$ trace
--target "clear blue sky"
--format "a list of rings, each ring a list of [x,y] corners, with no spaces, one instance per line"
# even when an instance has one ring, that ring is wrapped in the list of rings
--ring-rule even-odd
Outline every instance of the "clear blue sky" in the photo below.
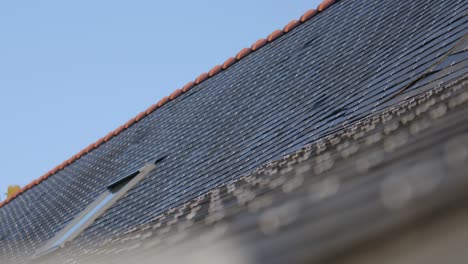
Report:
[[[4,199],[8,185],[17,184],[24,186],[126,121],[181,86],[254,42],[302,15],[306,10],[317,7],[319,0],[309,0],[163,1],[136,0],[132,1],[91,1],[87,0],[75,1],[18,1],[0,1],[0,135],[1,144],[0,159],[0,199]]]

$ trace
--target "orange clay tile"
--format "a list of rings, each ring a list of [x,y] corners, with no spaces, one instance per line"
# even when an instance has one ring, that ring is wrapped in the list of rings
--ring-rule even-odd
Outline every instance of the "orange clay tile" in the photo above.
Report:
[[[135,118],[131,118],[131,119],[127,121],[125,125],[124,125],[126,129],[130,127],[136,122]]]
[[[96,148],[103,144],[104,142],[104,138],[100,138],[99,140],[95,142],[94,147],[95,148]]]
[[[100,138],[99,140],[94,143],[94,147],[96,148],[103,144],[104,142],[104,138]]]
[[[28,185],[24,186],[24,188],[25,190],[30,189],[33,187],[34,187],[34,186],[33,182],[29,183]]]
[[[301,22],[305,22],[314,16],[318,13],[317,10],[313,9],[312,9],[308,11],[301,16],[300,20]]]
[[[147,116],[148,115],[153,112],[158,108],[157,104],[155,104],[151,105],[146,111]]]
[[[279,37],[283,35],[284,32],[281,30],[276,30],[270,34],[267,39],[269,43],[270,42],[271,42]]]
[[[61,168],[62,166],[62,169],[68,166],[68,164],[67,159],[65,162],[64,160],[60,166]]]
[[[119,134],[123,131],[125,130],[125,126],[123,125],[121,126],[114,131],[114,134],[115,136]]]
[[[217,65],[213,67],[209,72],[209,76],[212,77],[217,74],[223,69],[221,65]]]
[[[146,115],[146,111],[142,111],[144,112],[140,112],[135,118],[136,121],[138,121],[145,117]]]
[[[164,105],[169,101],[169,97],[165,97],[161,99],[158,103],[158,107],[162,107]]]
[[[231,57],[227,59],[222,65],[222,66],[224,70],[228,68],[232,65],[237,61],[234,57]]]
[[[170,96],[169,99],[172,100],[173,100],[179,96],[183,93],[181,89],[179,89],[175,90]]]
[[[0,203],[0,207],[5,205],[22,193],[36,185],[59,171],[99,146],[113,137],[118,135],[124,131],[124,130],[165,104],[170,100],[172,100],[191,89],[197,84],[199,84],[208,78],[213,76],[233,65],[236,61],[245,57],[253,51],[257,50],[263,46],[268,42],[271,42],[290,31],[302,22],[306,21],[317,14],[317,11],[320,12],[324,10],[336,2],[335,0],[325,0],[318,6],[318,10],[310,10],[302,15],[299,22],[294,20],[284,27],[284,31],[280,30],[276,30],[269,35],[266,40],[264,39],[260,39],[253,44],[251,48],[244,48],[234,57],[228,58],[222,65],[218,65],[211,69],[209,73],[202,73],[193,83],[192,81],[188,83],[182,88],[175,91],[168,97],[162,98],[158,103],[151,106],[145,111],[141,113],[136,117],[131,119],[125,124],[119,127],[101,139],[82,150],[77,154],[34,181],[23,188],[15,195],[11,198]]]
[[[182,90],[184,93],[191,89],[195,84],[193,83],[195,82],[190,81],[190,82],[183,86],[182,89]]]
[[[250,54],[252,50],[249,48],[244,48],[236,55],[236,59],[239,60],[243,58],[249,54]]]
[[[85,152],[88,153],[92,150],[94,149],[94,144],[89,145],[86,149],[85,147]]]
[[[81,157],[77,154],[79,153],[75,154],[72,158],[74,162],[75,161],[79,159]]]
[[[285,26],[283,30],[285,33],[289,32],[300,24],[300,22],[296,20],[293,20]]]
[[[319,8],[317,8],[319,12],[321,12],[328,8],[330,6],[334,4],[335,2],[336,4],[336,0],[325,0],[317,7]]]
[[[208,73],[202,73],[202,74],[198,76],[195,80],[195,84],[199,84],[206,80],[206,78],[207,80],[209,76]]]
[[[110,140],[110,139],[114,137],[114,131],[113,131],[109,133],[104,137],[104,141],[106,141],[106,142]]]
[[[84,154],[86,154],[84,149],[80,151],[77,155],[80,159]]]
[[[264,46],[267,42],[267,40],[262,38],[258,40],[252,45],[252,48],[251,46],[252,51],[254,51]]]

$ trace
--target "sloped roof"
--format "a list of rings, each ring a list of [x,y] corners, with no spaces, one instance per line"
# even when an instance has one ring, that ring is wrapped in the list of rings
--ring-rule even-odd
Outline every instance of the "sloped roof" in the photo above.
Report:
[[[209,72],[205,72],[201,74],[194,80],[189,82],[182,87],[173,91],[170,95],[163,98],[158,102],[129,120],[124,124],[113,131],[110,132],[105,136],[92,143],[88,146],[73,156],[24,187],[9,198],[4,201],[0,202],[0,207],[8,203],[19,195],[40,183],[85,155],[102,144],[108,141],[139,121],[143,118],[164,105],[170,101],[174,100],[182,94],[193,88],[193,87],[214,76],[222,71],[227,69],[235,63],[250,54],[250,53],[259,49],[268,43],[273,41],[292,30],[300,24],[305,22],[320,12],[322,12],[337,1],[335,0],[324,0],[316,9],[312,9],[304,13],[299,20],[293,20],[286,25],[282,30],[274,30],[266,39],[261,38],[252,44],[250,48],[244,48],[233,57],[229,57],[223,64],[214,66]]]
[[[466,203],[468,184],[468,125],[468,81],[467,76],[460,80],[436,87],[373,115],[345,128],[278,160],[260,167],[255,171],[228,184],[223,184],[186,203],[175,207],[158,216],[150,223],[130,229],[121,236],[113,238],[86,251],[71,246],[51,258],[44,259],[45,263],[63,262],[94,263],[127,263],[131,261],[142,263],[152,263],[156,260],[174,263],[186,263],[188,259],[201,258],[215,263],[260,263],[348,263],[348,255],[368,240],[372,244],[380,244],[387,233],[400,234],[403,227],[417,228],[425,223],[430,215],[443,216],[447,213],[462,209],[466,218]],[[427,255],[422,246],[412,244],[409,252]],[[404,257],[401,251],[392,251],[392,258]],[[426,243],[427,234],[419,234],[420,243]],[[455,246],[444,241],[446,248]],[[415,263],[415,259],[410,257],[408,263]],[[448,227],[451,230],[463,227],[459,226]],[[372,263],[382,261],[377,258]],[[460,254],[459,250],[451,251]]]
[[[313,16],[315,12],[308,12],[301,21],[288,24],[283,31],[276,31],[265,40],[258,41],[249,49],[242,50],[235,58],[199,77],[195,81],[149,109],[45,175],[20,195],[4,204],[0,211],[0,240],[8,245],[0,247],[0,260],[21,262],[62,228],[100,194],[110,182],[133,171],[158,155],[168,155],[163,163],[73,242],[75,247],[84,250],[92,248],[106,240],[121,235],[133,227],[154,221],[157,216],[219,186],[236,180],[265,164],[335,132],[345,126],[399,101],[403,98],[432,88],[438,84],[461,78],[466,72],[466,4],[462,1],[373,1],[343,0],[331,5],[334,1],[326,1],[319,9],[323,13]]]

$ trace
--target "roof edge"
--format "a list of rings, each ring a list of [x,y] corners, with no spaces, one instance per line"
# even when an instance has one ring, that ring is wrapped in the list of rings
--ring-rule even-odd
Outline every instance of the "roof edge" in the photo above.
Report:
[[[249,47],[245,48],[240,51],[233,57],[228,58],[223,64],[214,66],[209,72],[202,73],[193,81],[191,81],[181,88],[177,89],[168,96],[164,97],[159,101],[137,115],[136,117],[132,118],[123,125],[112,131],[105,136],[99,139],[70,158],[22,188],[19,191],[9,198],[0,203],[0,208],[17,198],[21,194],[37,185],[51,176],[55,174],[93,150],[121,133],[125,130],[167,103],[175,99],[197,85],[211,78],[224,71],[253,52],[274,41],[310,19],[339,1],[337,0],[325,0],[315,9],[311,9],[306,12],[297,20],[293,20],[286,25],[282,30],[276,30],[269,34],[266,39],[261,38]]]

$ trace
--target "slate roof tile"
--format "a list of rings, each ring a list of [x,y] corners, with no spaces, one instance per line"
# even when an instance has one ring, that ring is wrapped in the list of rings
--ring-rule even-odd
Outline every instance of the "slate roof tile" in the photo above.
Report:
[[[271,42],[283,34],[288,32],[297,26],[300,22],[304,22],[314,16],[316,12],[315,10],[309,10],[302,16],[299,21],[295,20],[291,21],[283,30],[277,30],[268,36],[267,42]],[[265,39],[261,39],[252,45],[252,48],[245,48],[237,54],[235,59],[240,60],[251,52],[256,50],[266,44]],[[210,72],[211,74],[204,73],[195,79],[195,84],[199,84],[205,80],[209,77],[211,77],[220,72],[219,67],[215,66]],[[322,11],[337,1],[325,1],[319,5],[318,10]],[[230,66],[235,62],[233,58],[229,58],[222,66],[223,69],[226,69]],[[143,117],[139,116],[138,118],[129,120],[124,126],[125,129],[131,126],[134,122],[138,121]],[[158,102],[157,106],[160,107],[166,103],[164,98]],[[122,128],[120,127],[113,132],[114,135],[120,134]],[[148,114],[153,111],[155,106],[151,106],[145,113]],[[190,86],[186,86],[181,89],[186,93]],[[172,100],[176,98],[172,95],[175,95],[178,90],[176,90],[170,97],[174,97],[169,100]],[[97,147],[102,143],[98,141],[94,146]],[[7,203],[6,201],[0,203],[0,207]],[[30,188],[25,188],[20,191],[20,193],[25,191]],[[70,159],[76,159],[75,156]],[[87,149],[86,153],[90,151]],[[108,139],[104,141],[106,141],[110,138],[106,137]],[[112,132],[108,133],[112,134]]]
[[[239,59],[229,58],[220,68],[216,67],[160,101],[41,177],[33,184],[28,185],[14,198],[0,203],[0,237],[9,247],[0,247],[0,260],[21,262],[24,256],[31,256],[33,250],[49,239],[97,197],[110,182],[139,168],[161,153],[167,153],[167,159],[104,214],[72,243],[85,251],[103,242],[123,234],[133,227],[144,223],[221,185],[232,182],[266,164],[311,143],[316,142],[348,125],[399,102],[407,96],[414,95],[460,78],[466,74],[466,53],[462,53],[467,22],[463,12],[466,4],[462,0],[452,1],[421,0],[409,1],[370,1],[344,0],[340,1],[326,1],[316,9],[322,13],[307,11],[287,34],[282,30],[277,30],[261,41],[244,50]]]
[[[66,253],[58,261],[72,260],[82,264],[83,256],[107,256],[113,261],[127,261],[141,255],[150,260],[159,259],[168,250],[177,250],[178,255],[186,253],[187,245],[183,243],[195,237],[198,246],[203,240],[199,238],[205,235],[212,237],[200,247],[210,247],[227,240],[240,238],[242,243],[235,248],[236,252],[256,252],[254,263],[300,263],[303,258],[316,261],[334,257],[362,245],[364,238],[385,235],[392,224],[400,228],[407,225],[417,226],[424,221],[424,216],[442,208],[441,204],[462,206],[466,193],[464,189],[468,182],[461,168],[466,168],[467,163],[452,154],[458,151],[454,146],[468,140],[466,133],[468,126],[459,126],[458,123],[465,119],[468,108],[468,84],[466,76],[457,81],[432,88],[426,92],[405,100],[372,116],[367,117],[277,160],[259,167],[254,171],[229,183],[220,185],[206,193],[201,194],[187,202],[167,210],[141,226],[129,228],[118,237],[112,239],[85,252],[72,247],[65,249]],[[405,200],[392,200],[383,196],[393,194],[396,190],[387,191],[389,185],[403,187],[397,183],[410,185],[414,193]],[[341,243],[327,243],[326,250],[318,250],[323,243],[332,241]],[[217,226],[224,230],[216,235],[211,233]],[[421,208],[421,201],[435,206]],[[450,167],[460,169],[453,172],[446,163],[451,158]],[[184,233],[183,240],[177,239],[181,229]],[[212,251],[204,257],[217,257]],[[441,178],[441,171],[452,172]],[[396,167],[404,167],[402,171],[395,172]],[[117,259],[112,258],[116,252],[120,252]],[[444,132],[445,137],[433,136]],[[369,226],[373,227],[373,232],[368,232]],[[361,142],[357,148],[356,138]],[[342,228],[351,224],[353,228]],[[427,185],[429,178],[433,184]],[[422,148],[426,151],[413,151]],[[327,222],[327,229],[322,227]],[[443,107],[446,111],[439,111]]]

